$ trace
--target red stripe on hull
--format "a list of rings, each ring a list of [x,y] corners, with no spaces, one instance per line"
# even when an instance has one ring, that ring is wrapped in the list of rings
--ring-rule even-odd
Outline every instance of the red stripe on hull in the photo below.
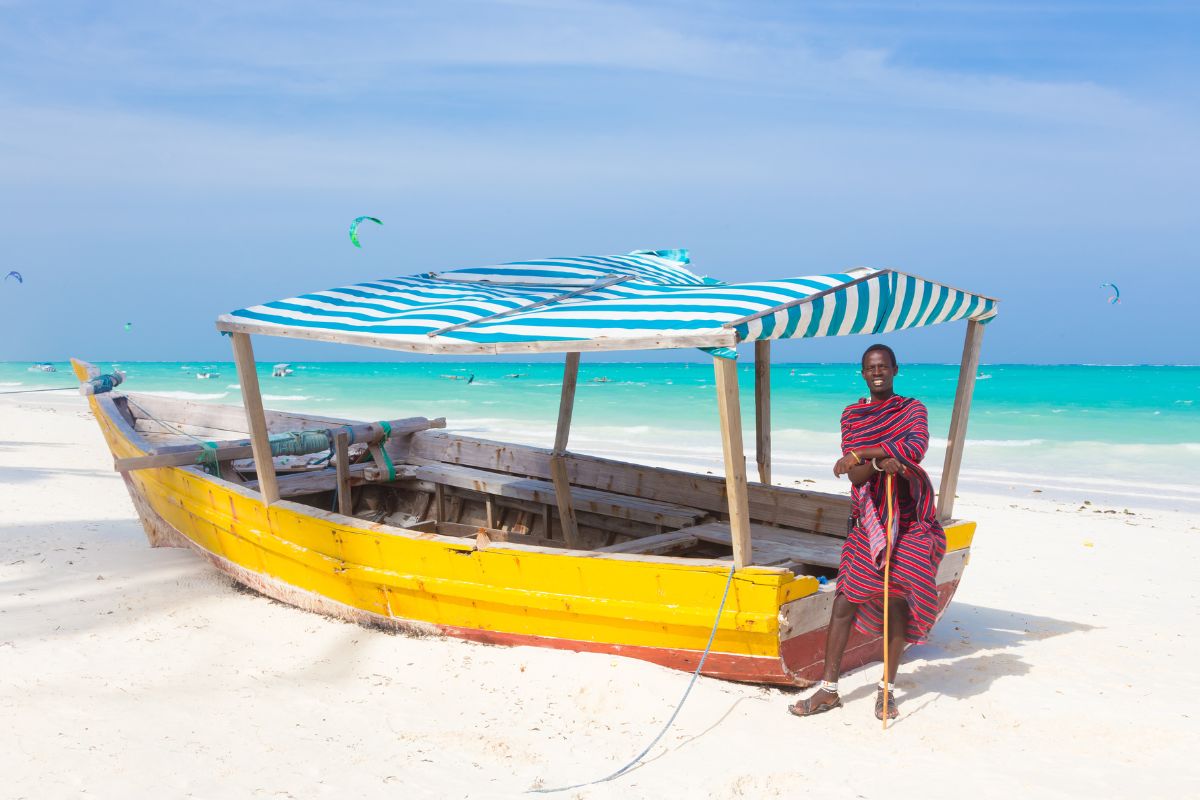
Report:
[[[781,657],[786,670],[793,678],[792,682],[806,685],[821,679],[825,664],[825,647],[827,627],[822,627],[802,633],[781,642]],[[853,628],[842,661],[842,673],[854,668],[882,660],[882,636],[864,634]],[[938,619],[942,614],[954,595],[958,584],[958,580],[938,586]]]

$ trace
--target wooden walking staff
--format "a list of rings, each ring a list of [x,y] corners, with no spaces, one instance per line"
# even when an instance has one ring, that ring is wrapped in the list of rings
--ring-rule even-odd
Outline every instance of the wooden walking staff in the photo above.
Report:
[[[887,474],[886,480],[887,515],[886,540],[883,585],[883,662],[884,666],[882,725],[884,731],[888,726],[890,661],[889,656],[890,645],[889,628],[890,609],[889,600],[890,560],[892,547],[893,513],[893,475]]]

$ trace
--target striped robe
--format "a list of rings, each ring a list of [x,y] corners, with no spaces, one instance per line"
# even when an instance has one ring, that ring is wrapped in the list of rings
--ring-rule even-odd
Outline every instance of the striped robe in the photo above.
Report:
[[[841,553],[837,591],[858,606],[854,624],[861,632],[878,635],[882,632],[883,565],[888,537],[892,538],[892,558],[889,587],[891,598],[906,598],[910,610],[905,640],[913,644],[924,643],[936,618],[938,603],[936,575],[947,545],[944,531],[937,519],[932,483],[920,464],[928,445],[927,411],[920,401],[895,395],[878,405],[862,400],[845,408],[841,421],[843,454],[862,448],[878,446],[907,467],[906,475],[897,475],[892,482],[895,491],[893,529],[887,531],[886,473],[875,473],[869,481],[852,489],[853,524]]]

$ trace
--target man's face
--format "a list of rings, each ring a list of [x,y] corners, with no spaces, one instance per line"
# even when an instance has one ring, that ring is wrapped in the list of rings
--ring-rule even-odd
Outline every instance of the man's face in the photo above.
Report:
[[[887,352],[877,351],[870,351],[863,360],[862,375],[869,389],[873,393],[887,392],[892,391],[893,381],[898,371],[892,364]]]

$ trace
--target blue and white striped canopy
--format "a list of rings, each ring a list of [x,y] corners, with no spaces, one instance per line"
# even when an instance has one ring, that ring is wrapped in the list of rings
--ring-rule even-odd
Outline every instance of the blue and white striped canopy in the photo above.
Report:
[[[996,315],[996,300],[892,270],[859,268],[837,273],[730,285],[689,271],[686,251],[636,251],[626,255],[544,259],[378,280],[311,293],[238,310],[217,319],[220,330],[342,342],[384,348],[433,353],[484,354],[586,350],[624,350],[702,347],[727,357],[738,343],[753,340],[875,334],[966,319],[987,322]]]

